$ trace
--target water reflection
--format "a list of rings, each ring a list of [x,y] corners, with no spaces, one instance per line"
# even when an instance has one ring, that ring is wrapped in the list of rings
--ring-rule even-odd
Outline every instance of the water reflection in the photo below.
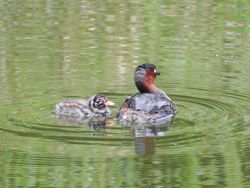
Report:
[[[127,125],[129,124],[123,125],[117,125],[120,127],[124,128],[127,133],[123,133],[123,134],[130,135],[134,138],[135,152],[138,155],[150,155],[155,154],[155,146],[156,138],[166,136],[166,132],[167,132],[172,122],[172,120],[165,124],[153,125]],[[95,134],[94,132],[105,133],[101,135],[103,136],[109,136],[113,135],[114,136],[112,133],[112,129],[109,129],[116,123],[116,119],[107,118],[103,117],[96,118],[84,118],[68,116],[56,116],[64,126],[85,126],[89,128],[90,130],[94,131],[93,134],[92,133],[93,137]],[[100,134],[99,134],[95,136],[100,136]]]
[[[105,129],[111,126],[115,123],[113,119],[106,117],[99,117],[83,118],[78,116],[74,116],[56,115],[56,118],[58,118],[61,124],[65,125],[66,126],[82,126],[80,125],[86,126],[94,131],[99,131],[101,132],[107,130]]]
[[[135,153],[138,155],[150,155],[155,154],[155,149],[156,137],[160,137],[165,136],[169,126],[171,125],[161,125],[160,127],[149,125],[151,126],[136,126],[132,128],[131,129],[132,132],[134,137],[135,137]]]

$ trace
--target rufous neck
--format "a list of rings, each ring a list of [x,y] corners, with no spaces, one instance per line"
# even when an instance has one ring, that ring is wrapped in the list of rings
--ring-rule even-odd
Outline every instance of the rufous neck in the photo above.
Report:
[[[141,72],[135,72],[134,81],[137,88],[140,92],[141,93],[153,93],[157,88],[154,84],[153,82],[155,78],[155,76],[145,73]]]

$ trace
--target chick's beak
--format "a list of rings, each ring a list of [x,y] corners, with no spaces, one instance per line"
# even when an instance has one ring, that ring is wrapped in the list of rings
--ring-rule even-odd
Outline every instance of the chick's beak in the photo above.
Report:
[[[105,102],[105,106],[108,106],[106,107],[110,106],[114,106],[116,104],[114,103],[113,102],[108,100],[108,101]]]

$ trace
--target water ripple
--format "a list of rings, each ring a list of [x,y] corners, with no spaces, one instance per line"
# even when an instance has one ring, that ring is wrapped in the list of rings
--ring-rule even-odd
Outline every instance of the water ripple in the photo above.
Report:
[[[120,145],[129,142],[136,136],[129,128],[125,128],[117,124],[115,118],[110,118],[107,126],[93,127],[86,125],[69,125],[61,124],[55,117],[51,115],[53,104],[48,102],[42,103],[34,97],[27,99],[28,103],[22,102],[19,104],[11,104],[11,109],[16,109],[6,114],[6,126],[1,127],[1,131],[4,131],[24,137],[28,137],[39,138],[74,144],[85,144]],[[185,93],[192,93],[192,96],[183,94],[172,94],[170,95],[176,103],[178,112],[175,120],[171,128],[174,132],[171,131],[167,134],[160,132],[163,130],[153,130],[161,133],[157,135],[166,136],[164,142],[169,143],[177,143],[181,145],[185,144],[185,140],[189,140],[189,142],[199,142],[204,136],[202,131],[208,131],[214,124],[218,124],[217,127],[221,127],[228,123],[243,122],[244,117],[241,118],[241,113],[247,110],[245,106],[246,101],[249,101],[249,97],[245,94],[228,92],[218,93],[200,88],[187,88]],[[114,101],[122,101],[121,98],[127,94],[114,93],[109,93]],[[210,122],[212,123],[198,129],[199,131],[194,130],[194,126],[202,124]],[[239,126],[233,126],[234,130],[239,129],[247,123],[243,123]],[[115,115],[118,108],[112,109]],[[38,101],[37,103],[33,101]],[[9,105],[5,106],[3,109]]]

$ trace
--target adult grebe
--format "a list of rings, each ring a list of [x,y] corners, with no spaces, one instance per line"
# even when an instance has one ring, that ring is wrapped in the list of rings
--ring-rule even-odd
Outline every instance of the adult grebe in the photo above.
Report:
[[[176,105],[172,101],[165,93],[165,92],[156,87],[153,83],[157,75],[161,75],[160,74],[155,65],[151,64],[143,64],[136,67],[134,75],[134,81],[137,88],[140,92],[126,99],[124,103],[120,109],[117,115],[117,119],[119,123],[124,124],[163,124],[168,122],[172,120],[172,119],[176,113]]]

